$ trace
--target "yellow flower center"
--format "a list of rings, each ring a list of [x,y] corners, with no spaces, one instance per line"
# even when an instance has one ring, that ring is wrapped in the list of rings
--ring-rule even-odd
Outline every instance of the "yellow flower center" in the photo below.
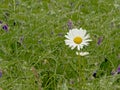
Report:
[[[73,39],[74,43],[79,44],[82,42],[82,38],[79,36],[77,36]]]

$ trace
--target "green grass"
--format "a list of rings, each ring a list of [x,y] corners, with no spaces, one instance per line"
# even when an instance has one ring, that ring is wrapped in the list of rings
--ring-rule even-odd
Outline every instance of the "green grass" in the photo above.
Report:
[[[9,31],[7,32],[1,28],[0,31],[0,70],[2,70],[2,77],[0,77],[0,87],[4,90],[41,90],[41,88],[44,90],[120,90],[119,82],[120,84],[120,74],[112,75],[109,73],[113,70],[116,70],[120,62],[120,56],[119,58],[120,52],[120,4],[119,0],[0,0],[0,19],[3,23],[8,25]],[[91,42],[89,46],[84,48],[83,51],[89,51],[91,55],[84,57],[80,57],[75,54],[76,50],[72,50],[67,46],[66,46],[64,41],[65,39],[64,35],[69,31],[67,24],[70,18],[73,24],[73,28],[78,28],[82,27],[82,28],[87,30],[91,37],[93,41]],[[103,37],[103,40],[100,45],[96,45],[99,37]],[[97,71],[97,78],[94,78],[92,75],[94,71]],[[104,62],[105,58],[109,61]]]

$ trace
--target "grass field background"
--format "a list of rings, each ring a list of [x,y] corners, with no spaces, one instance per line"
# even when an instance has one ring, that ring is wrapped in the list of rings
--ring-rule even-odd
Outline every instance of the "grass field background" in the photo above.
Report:
[[[120,90],[120,74],[117,73],[117,69],[120,63],[120,0],[0,0],[0,20],[2,23],[0,26],[0,73],[2,74],[0,78],[0,84],[1,90]],[[82,28],[87,30],[91,37],[92,41],[89,46],[84,48],[83,51],[89,51],[90,54],[88,56],[82,57],[75,55],[76,49],[72,50],[67,46],[66,46],[64,41],[66,37],[64,37],[69,30],[69,26],[68,25],[70,21],[72,24],[72,28]],[[7,31],[2,28],[4,24],[8,26]],[[101,39],[100,43],[97,42]],[[114,75],[111,74],[113,71]]]

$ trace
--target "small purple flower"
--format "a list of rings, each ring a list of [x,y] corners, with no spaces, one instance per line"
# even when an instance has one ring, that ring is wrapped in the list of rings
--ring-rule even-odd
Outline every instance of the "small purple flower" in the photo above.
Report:
[[[98,40],[97,44],[100,45],[103,39],[103,37],[99,37]]]
[[[2,77],[2,71],[0,69],[0,77]]]
[[[117,73],[120,74],[120,64],[117,69]]]
[[[4,24],[2,28],[7,32],[8,32],[8,27],[5,23],[5,26]]]
[[[2,21],[0,21],[0,24],[2,24]]]
[[[71,18],[68,22],[68,28],[69,30],[73,28],[73,24],[71,20]]]

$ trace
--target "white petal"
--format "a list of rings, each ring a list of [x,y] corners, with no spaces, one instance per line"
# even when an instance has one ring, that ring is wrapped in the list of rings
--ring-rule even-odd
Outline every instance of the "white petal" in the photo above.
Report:
[[[74,45],[70,48],[73,50],[76,46],[77,45]]]
[[[85,30],[84,29],[82,33],[85,37],[87,31]]]
[[[65,40],[65,44],[68,45],[72,45],[73,43],[73,42],[69,40]]]
[[[71,38],[67,35],[64,36],[68,39]]]
[[[76,55],[85,56],[89,54],[89,52],[76,52]]]
[[[84,45],[88,46],[90,44],[86,42],[85,42],[80,45]]]
[[[80,47],[82,49],[84,45],[81,44]]]
[[[84,41],[87,41],[85,42],[92,41],[91,39],[88,39]]]
[[[80,45],[77,45],[77,49],[80,50]]]
[[[66,38],[72,40],[71,36],[69,35],[65,35]]]
[[[79,52],[76,52],[76,55],[79,55]]]
[[[85,56],[89,54],[89,52],[81,52],[79,53],[81,56]]]
[[[89,39],[90,37],[90,35],[88,34],[84,36],[84,39]]]

